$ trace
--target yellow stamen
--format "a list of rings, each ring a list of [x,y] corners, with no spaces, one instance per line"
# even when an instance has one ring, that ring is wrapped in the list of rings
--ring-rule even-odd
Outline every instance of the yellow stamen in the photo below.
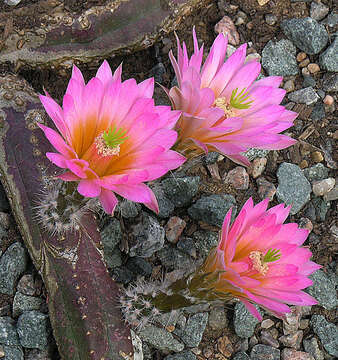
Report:
[[[213,105],[223,110],[225,114],[226,118],[235,117],[236,115],[232,108],[229,104],[225,97],[218,97],[220,98],[216,98]]]
[[[264,254],[260,251],[252,251],[251,253],[250,251],[249,258],[251,259],[252,263],[252,267],[258,272],[264,276],[266,275],[269,269],[268,265],[264,262],[263,257],[264,259]]]
[[[97,137],[96,136],[95,143],[96,147],[98,154],[99,154],[104,157],[111,156],[118,156],[120,152],[120,146],[118,145],[114,147],[112,147],[108,146],[103,136],[104,134],[103,132],[102,134]]]

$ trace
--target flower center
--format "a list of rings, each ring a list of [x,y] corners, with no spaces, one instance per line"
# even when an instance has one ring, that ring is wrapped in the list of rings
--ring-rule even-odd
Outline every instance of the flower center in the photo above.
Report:
[[[267,263],[276,261],[280,259],[281,257],[280,250],[276,249],[269,249],[265,255],[260,251],[254,251],[250,252],[249,257],[251,259],[252,263],[252,267],[258,272],[264,276],[266,275],[269,269],[269,267]]]
[[[121,128],[118,129],[114,126],[108,130],[103,132],[95,139],[95,143],[97,150],[98,154],[104,157],[109,156],[118,156],[120,152],[120,145],[129,137],[125,136],[126,132]]]
[[[214,106],[220,108],[224,111],[225,115],[227,118],[236,116],[236,109],[238,110],[242,110],[250,108],[250,107],[253,102],[253,100],[248,102],[249,98],[249,94],[244,87],[240,92],[239,91],[238,87],[232,91],[231,97],[229,102],[225,97],[220,97],[214,100]]]

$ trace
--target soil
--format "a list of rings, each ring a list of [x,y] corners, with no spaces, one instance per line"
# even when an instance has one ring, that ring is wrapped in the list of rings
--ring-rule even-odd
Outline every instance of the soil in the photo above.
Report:
[[[261,52],[268,40],[284,38],[280,28],[280,22],[284,19],[288,18],[309,16],[309,5],[302,2],[293,3],[289,0],[272,0],[263,6],[259,6],[257,0],[231,0],[231,4],[239,6],[236,10],[222,13],[218,7],[218,1],[214,0],[209,7],[200,10],[186,20],[177,31],[179,38],[187,43],[188,53],[192,53],[192,27],[195,26],[198,37],[208,50],[215,38],[214,26],[221,19],[224,14],[234,17],[239,9],[247,14],[248,20],[242,25],[237,26],[241,43],[249,42],[249,52]],[[289,162],[299,165],[302,160],[306,160],[309,167],[315,164],[311,156],[311,152],[324,150],[338,162],[338,152],[333,150],[333,139],[329,136],[337,130],[337,118],[334,113],[327,112],[323,120],[315,122],[310,119],[312,107],[304,105],[298,105],[292,109],[300,113],[294,127],[289,130],[288,134],[297,139],[302,135],[303,140],[294,147],[277,152],[270,152],[266,169],[264,173],[265,178],[277,185],[276,171],[280,163]],[[166,38],[147,49],[129,56],[107,59],[114,70],[123,61],[123,75],[124,79],[134,77],[138,82],[150,77],[151,70],[158,62],[162,62],[167,72],[163,76],[162,85],[169,87],[174,75],[168,57],[169,43],[176,52],[176,42],[174,34],[168,34]],[[330,237],[330,227],[334,224],[336,201],[333,201],[324,222],[313,222],[313,233],[319,237],[319,243],[307,241],[305,245],[309,246],[313,254],[314,261],[322,265],[324,270],[334,260],[338,247]],[[61,74],[52,69],[45,70],[22,68],[18,74],[25,78],[37,92],[42,93],[45,88],[60,104],[71,74],[66,70]],[[199,194],[229,193],[235,196],[239,209],[251,195],[256,203],[259,199],[256,183],[251,179],[249,189],[244,191],[237,190],[225,186],[222,181],[212,177],[202,161],[196,161],[196,164],[189,169],[188,173],[192,175],[200,175],[202,182]],[[230,327],[222,333],[206,330],[200,348],[214,347],[219,336],[227,335],[233,344],[239,340]],[[63,2],[71,12],[78,13],[85,8],[102,4],[106,0],[93,0],[85,1],[67,0]],[[209,227],[205,224],[195,224],[186,215],[186,209],[176,214],[189,221],[185,231],[187,235],[194,229]],[[237,165],[226,159],[218,164],[220,176]],[[86,80],[94,76],[96,69],[89,64],[80,67]],[[334,319],[334,312],[329,312],[315,306],[312,311],[316,313],[324,313],[330,321]],[[39,0],[23,0],[15,9],[39,4]],[[274,14],[277,18],[276,24],[272,26],[267,24],[264,17],[268,14]],[[0,13],[11,13],[13,8],[0,1]],[[290,216],[288,220],[298,222],[304,215],[304,209],[294,216]],[[15,71],[10,64],[0,66],[0,73]],[[301,88],[302,75],[294,77],[296,89]],[[335,6],[333,0],[321,0],[333,11]],[[10,302],[11,298],[0,297],[0,307]],[[314,76],[319,87],[323,76],[322,71]],[[311,62],[318,62],[318,55],[308,56]],[[334,169],[330,169],[329,177],[335,177]],[[162,359],[161,354],[154,354],[154,359]],[[0,23],[0,40],[4,29]],[[228,311],[229,321],[232,317],[232,311]],[[21,24],[23,28],[30,24],[26,22]],[[278,204],[276,199],[270,205]],[[306,137],[306,131],[311,134]],[[161,93],[157,88],[156,93]]]

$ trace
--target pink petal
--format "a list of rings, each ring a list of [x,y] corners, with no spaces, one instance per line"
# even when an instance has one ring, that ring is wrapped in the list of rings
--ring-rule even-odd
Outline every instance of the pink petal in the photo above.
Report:
[[[148,98],[152,98],[154,90],[154,78],[149,78],[138,84],[138,86],[140,93],[143,97]]]
[[[113,80],[111,68],[106,60],[104,60],[97,72],[96,75],[97,78],[100,79],[103,85],[106,86]]]
[[[47,158],[53,163],[57,166],[63,168],[67,168],[67,160],[64,156],[57,153],[55,153],[47,152],[46,155]]]
[[[57,177],[64,181],[77,181],[81,179],[82,178],[80,178],[71,172],[67,172],[65,173],[57,176]]]
[[[115,195],[112,191],[101,188],[101,192],[99,196],[99,199],[103,207],[106,212],[107,213],[113,216],[114,212],[115,209],[118,202],[118,201]]]
[[[260,321],[263,319],[261,315],[258,311],[255,306],[245,299],[244,298],[240,298],[240,300],[246,307],[250,313]]]
[[[77,188],[77,189],[80,194],[86,197],[96,197],[100,195],[101,191],[101,187],[97,184],[95,180],[91,180],[84,179],[80,181]]]
[[[50,128],[45,126],[40,123],[38,123],[38,125],[43,131],[45,135],[53,147],[59,152],[66,158],[68,159],[72,158],[76,158],[77,156],[73,149],[68,145],[66,143],[62,137],[55,131]]]
[[[77,67],[76,65],[73,65],[72,71],[72,75],[71,78],[76,80],[77,81],[83,86],[85,85],[83,76],[81,72]]]
[[[39,95],[39,98],[45,109],[47,113],[53,121],[55,125],[59,131],[63,136],[67,136],[67,128],[65,122],[64,124],[63,116],[63,112],[60,106],[51,98],[49,96]],[[40,123],[36,123],[41,127],[39,128],[43,128],[40,125],[44,126]]]

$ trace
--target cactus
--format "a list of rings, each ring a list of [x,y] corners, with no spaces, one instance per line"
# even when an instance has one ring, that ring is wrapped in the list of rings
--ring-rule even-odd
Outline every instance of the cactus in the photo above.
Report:
[[[143,280],[139,280],[134,284],[125,289],[120,298],[120,302],[125,321],[132,327],[136,329],[142,328],[149,323],[156,324],[160,323],[160,315],[167,312],[174,314],[178,309],[189,306],[203,303],[222,302],[229,302],[234,301],[234,297],[229,293],[221,293],[214,290],[212,286],[213,282],[217,281],[220,273],[219,272],[211,273],[206,273],[203,269],[203,264],[195,269],[187,269],[177,270],[173,272],[162,281],[154,281],[146,282]]]
[[[55,184],[55,169],[45,157],[45,152],[51,148],[48,141],[37,126],[36,122],[47,122],[47,117],[36,95],[26,82],[12,75],[0,77],[0,168],[1,180],[5,189],[23,239],[35,266],[43,278],[48,294],[49,314],[59,351],[63,359],[82,360],[116,360],[132,358],[132,344],[129,330],[123,322],[117,300],[119,291],[109,275],[102,258],[100,238],[95,219],[95,215],[87,210],[92,204],[83,204],[81,198],[75,196],[71,185]],[[72,208],[68,208],[70,199]]]
[[[70,68],[73,62],[89,62],[95,66],[94,61],[100,61],[103,57],[107,57],[134,52],[149,47],[161,36],[175,30],[181,21],[199,7],[206,6],[212,0],[111,0],[100,6],[95,6],[78,14],[73,13],[59,0],[46,0],[0,14],[0,26],[5,28],[8,18],[14,18],[13,28],[2,45],[0,63],[12,62],[17,69],[24,64],[33,67],[59,67]],[[27,28],[27,19],[31,20]],[[45,13],[41,17],[41,10]]]

